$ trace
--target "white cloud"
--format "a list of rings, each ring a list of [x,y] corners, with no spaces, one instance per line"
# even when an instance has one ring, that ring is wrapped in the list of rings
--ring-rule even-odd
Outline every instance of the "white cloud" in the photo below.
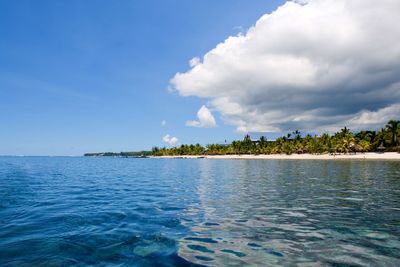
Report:
[[[211,112],[207,107],[203,105],[198,111],[197,114],[198,120],[194,120],[188,121],[186,123],[187,126],[193,127],[210,128],[217,127],[215,119]]]
[[[369,111],[367,110],[359,112],[359,113],[348,121],[349,126],[350,125],[354,125],[357,129],[365,128],[365,125],[375,125],[374,129],[375,128],[376,128],[384,126],[384,124],[390,120],[395,119],[394,113],[396,115],[400,115],[400,104],[395,104],[387,107],[385,107],[376,111]]]
[[[298,129],[310,131],[314,130],[325,131],[337,126],[362,127],[376,127],[379,115],[385,113],[384,118],[398,118],[398,106],[400,102],[400,29],[398,22],[400,7],[398,0],[384,0],[380,1],[366,0],[299,0],[292,2],[287,2],[272,13],[263,15],[246,33],[231,36],[204,55],[202,59],[191,59],[191,69],[183,73],[177,73],[171,81],[171,85],[181,96],[195,96],[208,99],[213,109],[220,112],[225,122],[236,126],[239,131],[281,131]],[[200,127],[201,119],[186,124]]]
[[[164,143],[166,143],[171,146],[175,146],[177,145],[179,141],[178,138],[170,136],[168,133],[167,135],[165,135],[162,139]]]
[[[189,62],[190,67],[192,68],[200,64],[201,63],[199,58],[197,57],[193,57],[195,58],[192,58]]]
[[[162,120],[161,122],[161,126],[164,126],[162,127],[166,126],[167,122],[166,120]]]

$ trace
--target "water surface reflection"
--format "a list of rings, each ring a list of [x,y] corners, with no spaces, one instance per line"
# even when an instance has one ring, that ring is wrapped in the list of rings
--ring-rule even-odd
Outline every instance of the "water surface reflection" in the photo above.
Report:
[[[193,266],[197,264],[212,266],[241,266],[246,265],[275,266],[399,266],[400,228],[400,162],[364,161],[239,160],[83,158],[41,157],[0,157],[0,265],[5,266],[92,266]]]
[[[399,232],[399,219],[400,197],[399,192],[400,166],[398,162],[354,161],[255,161],[248,160],[227,161],[204,160],[199,163],[199,183],[198,187],[199,203],[189,208],[186,226],[190,229],[190,235],[180,239],[179,255],[193,262],[214,265],[240,265],[247,264],[267,266],[275,265],[302,265],[306,266],[343,264],[358,266],[378,265],[383,266],[395,266],[399,264],[397,247],[400,247]],[[196,219],[192,220],[195,213]]]

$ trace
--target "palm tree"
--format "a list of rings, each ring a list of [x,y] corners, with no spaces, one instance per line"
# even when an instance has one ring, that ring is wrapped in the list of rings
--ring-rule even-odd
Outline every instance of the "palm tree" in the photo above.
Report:
[[[358,150],[361,152],[367,152],[370,148],[371,147],[371,143],[365,140],[361,140],[358,144]]]
[[[354,145],[355,143],[355,139],[352,134],[346,134],[346,136],[345,136],[339,140],[339,149],[344,153],[348,153]]]
[[[251,153],[251,152],[253,145],[252,141],[249,135],[247,134],[246,134],[242,142],[243,147],[245,151],[245,153]]]
[[[261,136],[259,140],[259,147],[260,145],[261,149],[264,149],[267,143],[267,138],[266,140],[265,136]]]
[[[241,142],[239,141],[233,141],[231,145],[232,149],[234,154],[241,154]]]
[[[349,130],[346,126],[345,127],[341,129],[340,134],[342,137],[346,136],[350,131]]]
[[[301,138],[301,134],[299,130],[296,130],[292,132],[295,136],[296,141],[297,140],[300,140]]]
[[[392,120],[391,120],[387,123],[386,127],[390,132],[392,135],[392,143],[391,141],[392,146],[396,146],[397,144],[397,133],[400,128],[400,121]]]

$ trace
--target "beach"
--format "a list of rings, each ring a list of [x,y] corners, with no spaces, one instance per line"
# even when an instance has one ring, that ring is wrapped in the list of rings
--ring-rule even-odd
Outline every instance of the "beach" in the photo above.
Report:
[[[236,155],[191,155],[169,156],[156,156],[151,158],[196,158],[219,159],[248,159],[271,160],[275,159],[278,160],[282,160],[286,159],[291,160],[349,160],[347,159],[356,160],[400,160],[400,153],[394,152],[379,153],[371,152],[366,153],[346,154],[293,154],[289,155],[285,154],[270,154],[268,155],[264,154],[256,155],[252,154]]]

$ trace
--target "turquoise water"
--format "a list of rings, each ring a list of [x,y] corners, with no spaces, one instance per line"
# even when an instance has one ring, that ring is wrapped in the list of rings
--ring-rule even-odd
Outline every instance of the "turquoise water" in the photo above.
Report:
[[[400,162],[362,161],[231,160],[181,159],[80,158],[54,157],[0,157],[0,266],[7,266],[193,266],[197,265],[220,266],[241,266],[246,265],[279,266],[400,266]]]

